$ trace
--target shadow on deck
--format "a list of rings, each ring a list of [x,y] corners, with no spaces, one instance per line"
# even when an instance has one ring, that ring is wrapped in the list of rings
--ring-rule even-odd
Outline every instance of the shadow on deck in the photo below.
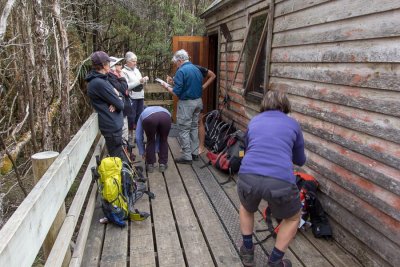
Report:
[[[96,201],[94,212],[82,262],[82,266],[202,266],[242,266],[238,254],[238,250],[241,238],[238,213],[239,201],[236,191],[236,179],[224,185],[218,184],[227,179],[225,175],[217,171],[212,167],[200,168],[206,161],[204,154],[200,161],[194,162],[192,166],[186,165],[175,165],[173,159],[179,155],[179,145],[176,138],[169,138],[170,152],[168,169],[163,175],[156,170],[148,175],[148,183],[150,190],[156,194],[156,199],[150,201],[147,196],[139,200],[135,207],[144,211],[151,211],[152,217],[142,222],[129,222],[129,227],[119,228],[111,224],[105,225],[99,223],[99,219],[103,216],[99,201]],[[292,259],[293,266],[361,266],[358,262],[335,242],[315,239],[310,230],[298,232],[285,257]],[[256,246],[256,266],[262,266],[267,260],[267,254],[273,249],[274,239]],[[256,216],[256,229],[263,229],[267,226],[258,220],[262,218],[260,211]],[[259,241],[265,237],[267,233],[257,233],[254,238]],[[261,203],[260,210],[265,207],[265,203]]]

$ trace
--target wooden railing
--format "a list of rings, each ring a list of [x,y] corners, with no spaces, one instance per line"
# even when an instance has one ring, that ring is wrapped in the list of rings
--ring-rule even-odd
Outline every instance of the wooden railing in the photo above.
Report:
[[[0,266],[28,266],[32,265],[60,208],[64,203],[65,198],[99,132],[97,114],[94,112],[45,173],[25,199],[0,231]],[[92,189],[85,213],[71,260],[63,263],[65,256],[70,249],[70,243],[92,181],[90,167],[95,165],[95,155],[99,155],[104,146],[104,139],[100,138],[94,149],[93,154],[71,205],[50,253],[44,266],[59,266],[67,264],[71,266],[79,266],[85,245],[93,212],[96,193],[96,186]]]
[[[172,98],[172,95],[169,94],[167,90],[157,83],[158,84],[147,84],[145,87],[145,105],[150,106],[156,106],[154,105],[161,106],[169,106],[173,105],[174,102]],[[158,99],[153,99],[156,95]]]

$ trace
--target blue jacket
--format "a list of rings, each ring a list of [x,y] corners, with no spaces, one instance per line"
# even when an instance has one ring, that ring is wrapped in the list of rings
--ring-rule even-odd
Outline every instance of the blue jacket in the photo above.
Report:
[[[173,91],[178,97],[181,100],[197,99],[202,97],[202,86],[203,76],[199,68],[194,65],[190,62],[184,62],[181,66],[177,71],[174,77],[174,86]]]
[[[124,103],[122,99],[122,95],[120,93],[120,97],[115,93],[114,88],[108,80],[107,75],[92,70],[85,79],[88,83],[87,93],[91,101],[92,106],[98,114],[99,128],[102,133],[114,133],[122,129],[123,125],[123,115]],[[108,111],[111,104],[117,109],[113,112]]]
[[[304,150],[304,141],[301,129],[299,123],[282,112],[275,110],[263,112],[254,117],[248,124],[247,139],[247,146],[244,157],[241,163],[239,173],[256,174],[256,175],[267,176],[283,180],[295,184],[296,180],[293,171],[293,164],[301,166],[306,162],[306,158]]]

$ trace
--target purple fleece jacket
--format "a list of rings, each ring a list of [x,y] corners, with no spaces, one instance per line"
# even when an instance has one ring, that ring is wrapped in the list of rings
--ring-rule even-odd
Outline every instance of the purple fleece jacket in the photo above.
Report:
[[[293,164],[301,166],[306,162],[306,158],[304,150],[304,141],[301,129],[299,123],[284,113],[276,110],[271,110],[260,113],[251,120],[248,125],[247,140],[247,146],[244,157],[242,161],[239,173],[244,174],[253,174],[272,177],[290,182],[295,185],[296,181],[293,171]]]

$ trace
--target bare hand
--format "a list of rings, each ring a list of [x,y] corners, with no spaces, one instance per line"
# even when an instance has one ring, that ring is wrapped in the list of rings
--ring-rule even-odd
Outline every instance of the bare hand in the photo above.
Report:
[[[173,78],[167,75],[167,80],[166,78],[167,83],[173,84]]]
[[[147,82],[149,79],[149,77],[147,76],[143,77],[140,79],[141,84],[142,83],[147,83]]]
[[[115,112],[116,110],[115,106],[111,105],[109,107],[109,111],[111,112]]]

